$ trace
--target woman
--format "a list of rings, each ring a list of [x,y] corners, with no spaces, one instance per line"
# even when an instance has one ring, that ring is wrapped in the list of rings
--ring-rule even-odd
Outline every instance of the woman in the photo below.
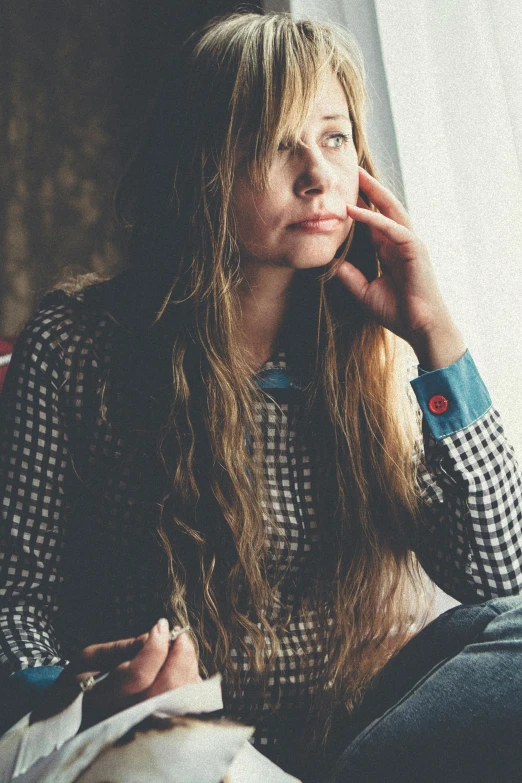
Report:
[[[422,779],[450,779],[518,763],[505,739],[521,719],[514,651],[520,643],[520,602],[514,597],[521,585],[520,477],[490,399],[438,290],[428,256],[399,202],[376,180],[364,133],[364,88],[358,56],[345,33],[314,22],[295,23],[286,15],[237,14],[211,23],[189,40],[163,89],[146,138],[119,189],[120,212],[130,229],[128,272],[111,281],[48,296],[19,339],[3,399],[5,481],[3,651],[5,666],[27,685],[39,666],[53,678],[75,653],[74,676],[105,669],[115,670],[88,695],[87,724],[136,701],[218,670],[224,675],[225,713],[256,726],[256,745],[285,768],[315,780],[352,739],[334,774],[338,780]],[[422,593],[416,557],[443,588],[468,605],[431,624],[396,656],[413,631],[412,595]],[[415,433],[407,391],[396,383],[397,343],[394,334],[411,345],[422,369],[412,384],[424,416],[425,461],[414,461]],[[182,634],[169,653],[168,623],[154,621],[165,613],[170,624],[191,625],[198,658]],[[481,742],[487,719],[495,750]],[[489,650],[475,662],[473,641]],[[488,671],[487,681],[473,687],[475,674]]]

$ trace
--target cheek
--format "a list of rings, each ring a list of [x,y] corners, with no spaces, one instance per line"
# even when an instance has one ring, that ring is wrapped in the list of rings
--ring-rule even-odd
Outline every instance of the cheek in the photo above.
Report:
[[[267,240],[275,232],[279,232],[281,221],[281,215],[284,213],[285,207],[284,199],[281,198],[281,193],[278,194],[276,190],[271,190],[261,193],[256,193],[251,199],[248,214],[248,218],[250,225],[250,232],[254,233],[258,236],[264,236]]]
[[[352,152],[345,164],[343,174],[343,183],[344,193],[348,203],[356,205],[359,191],[358,155],[354,147]]]
[[[250,189],[246,194],[246,200],[237,200],[235,209],[237,230],[236,239],[241,252],[258,254],[274,245],[279,235],[277,224],[277,213],[274,214],[274,207],[270,200],[266,198],[265,194],[254,193]]]
[[[358,201],[359,195],[359,181],[358,176],[353,178],[351,185],[347,194],[347,203],[353,206],[356,206]]]
[[[270,223],[270,216],[273,211],[273,193],[255,191],[246,178],[238,178],[235,183],[232,192],[232,200],[239,227],[248,227],[250,231],[261,228]]]
[[[254,194],[252,188],[240,180],[235,185],[233,191],[233,205],[238,233],[238,239],[242,242],[246,242],[253,232],[256,232],[259,221],[259,199],[257,194]]]

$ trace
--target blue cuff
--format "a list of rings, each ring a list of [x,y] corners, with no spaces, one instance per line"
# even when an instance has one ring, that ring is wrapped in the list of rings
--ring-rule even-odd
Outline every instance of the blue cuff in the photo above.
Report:
[[[23,691],[32,692],[41,691],[53,684],[63,670],[63,667],[54,666],[39,666],[39,667],[25,668],[17,671],[11,675],[10,680],[17,683],[15,687]]]
[[[22,717],[33,710],[47,688],[53,684],[62,671],[62,667],[52,666],[43,666],[23,669],[16,672],[2,681],[0,691],[0,735],[17,722]]]
[[[490,395],[468,350],[460,359],[448,367],[429,372],[419,369],[420,376],[412,380],[411,384],[430,430],[436,440],[440,440],[467,427],[483,415],[491,405]],[[442,412],[433,412],[433,408],[441,410],[441,397],[442,399]]]

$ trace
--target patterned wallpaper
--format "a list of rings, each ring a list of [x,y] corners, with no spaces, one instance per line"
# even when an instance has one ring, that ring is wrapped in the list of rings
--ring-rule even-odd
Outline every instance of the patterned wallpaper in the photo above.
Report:
[[[0,27],[0,336],[16,335],[45,291],[68,272],[89,271],[112,274],[123,266],[112,215],[112,196],[117,179],[139,133],[139,123],[146,111],[162,68],[167,64],[173,48],[193,29],[210,17],[233,9],[236,4],[219,0],[185,3],[178,0],[88,0],[3,0]]]

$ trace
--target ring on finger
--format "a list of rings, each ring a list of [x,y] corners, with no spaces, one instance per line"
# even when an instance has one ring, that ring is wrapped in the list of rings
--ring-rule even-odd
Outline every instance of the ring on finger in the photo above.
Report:
[[[95,675],[89,675],[77,681],[79,685],[81,691],[84,693],[92,690],[95,686],[97,684],[109,676],[110,672],[105,672]]]
[[[191,630],[190,626],[186,626],[181,628],[177,627],[170,631],[169,637],[169,641],[172,642],[176,640],[179,636]]]

